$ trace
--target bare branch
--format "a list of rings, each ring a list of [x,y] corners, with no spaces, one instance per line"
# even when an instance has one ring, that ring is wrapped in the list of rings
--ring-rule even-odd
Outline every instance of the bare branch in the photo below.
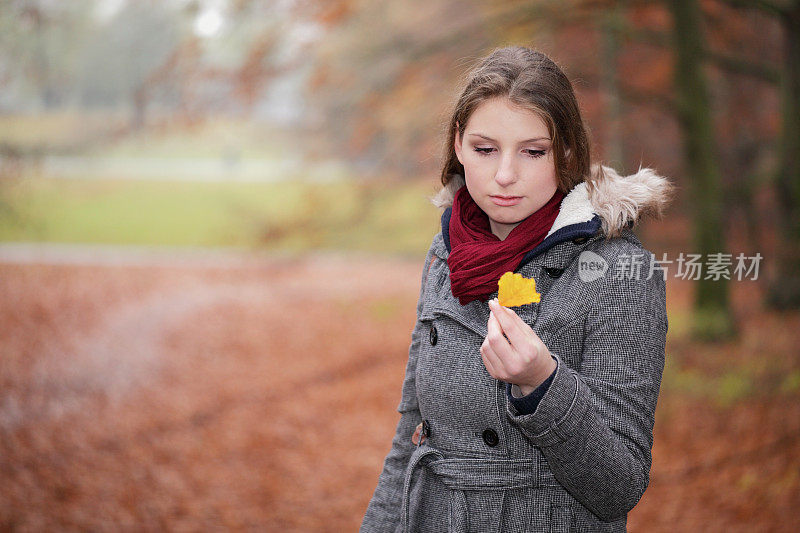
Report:
[[[622,97],[627,101],[634,104],[648,106],[653,106],[666,114],[675,114],[676,110],[676,104],[674,99],[670,96],[666,94],[643,90],[639,88],[628,86],[621,84],[619,90]]]
[[[711,50],[706,50],[703,57],[710,63],[729,72],[750,76],[771,83],[777,84],[780,78],[779,69],[770,65]],[[673,45],[671,35],[665,33],[648,30],[644,30],[627,25],[620,28],[622,36],[630,42],[644,43],[666,49],[671,49]]]
[[[793,3],[791,0],[781,1],[755,0],[722,0],[724,3],[736,8],[755,9],[772,15],[783,16],[791,9]]]
[[[720,52],[707,50],[704,55],[714,65],[730,72],[741,74],[757,78],[770,83],[777,84],[780,82],[780,73],[779,69],[768,65],[747,60]]]

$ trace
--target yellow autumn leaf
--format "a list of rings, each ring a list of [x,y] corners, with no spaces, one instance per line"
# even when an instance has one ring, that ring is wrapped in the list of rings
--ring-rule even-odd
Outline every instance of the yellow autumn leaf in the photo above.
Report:
[[[500,278],[498,284],[498,300],[500,305],[507,307],[521,306],[526,304],[540,302],[541,295],[536,292],[535,280],[531,278],[525,278],[520,273],[506,272]]]

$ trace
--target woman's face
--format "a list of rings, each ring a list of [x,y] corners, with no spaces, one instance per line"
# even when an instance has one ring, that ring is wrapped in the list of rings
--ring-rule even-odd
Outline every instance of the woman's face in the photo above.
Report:
[[[557,189],[557,182],[551,142],[546,124],[536,113],[514,106],[506,97],[486,100],[476,108],[467,122],[463,140],[456,127],[455,140],[455,149],[458,159],[465,169],[465,179],[468,192],[476,203],[488,216],[492,233],[502,240],[521,222],[548,202]]]

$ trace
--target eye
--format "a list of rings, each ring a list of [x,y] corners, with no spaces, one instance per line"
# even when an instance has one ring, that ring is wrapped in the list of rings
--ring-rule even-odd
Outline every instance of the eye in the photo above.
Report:
[[[482,155],[489,155],[494,149],[490,147],[476,147],[475,146],[474,151]]]
[[[540,150],[528,149],[524,151],[531,157],[536,158],[538,158],[543,156],[546,154],[546,150]]]

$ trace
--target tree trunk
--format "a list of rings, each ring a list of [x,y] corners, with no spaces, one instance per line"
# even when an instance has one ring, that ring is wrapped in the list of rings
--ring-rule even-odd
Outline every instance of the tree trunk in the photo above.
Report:
[[[132,107],[131,130],[135,132],[140,130],[144,127],[146,120],[146,110],[147,104],[146,89],[143,84],[135,90],[132,96]]]
[[[603,44],[601,57],[602,81],[606,98],[606,111],[605,115],[607,136],[605,154],[606,160],[622,174],[625,170],[626,161],[620,124],[622,111],[619,86],[617,58],[619,54],[619,37],[622,20],[622,6],[618,3],[604,15],[602,30]]]
[[[687,176],[691,184],[694,247],[705,264],[710,258],[710,254],[725,252],[725,244],[721,176],[718,164],[710,103],[705,77],[701,63],[705,46],[702,31],[702,15],[697,0],[677,0],[667,3],[672,13],[674,28],[674,43],[676,55],[675,78],[677,93],[678,112],[683,134]],[[733,336],[734,328],[729,306],[728,281],[724,279],[704,279],[707,273],[703,272],[696,284],[692,333],[698,339],[719,340]]]
[[[800,4],[796,2],[781,13],[785,36],[785,52],[782,91],[782,131],[780,159],[781,163],[777,178],[777,186],[782,238],[776,261],[776,275],[770,282],[766,301],[772,308],[787,309],[800,309]]]

